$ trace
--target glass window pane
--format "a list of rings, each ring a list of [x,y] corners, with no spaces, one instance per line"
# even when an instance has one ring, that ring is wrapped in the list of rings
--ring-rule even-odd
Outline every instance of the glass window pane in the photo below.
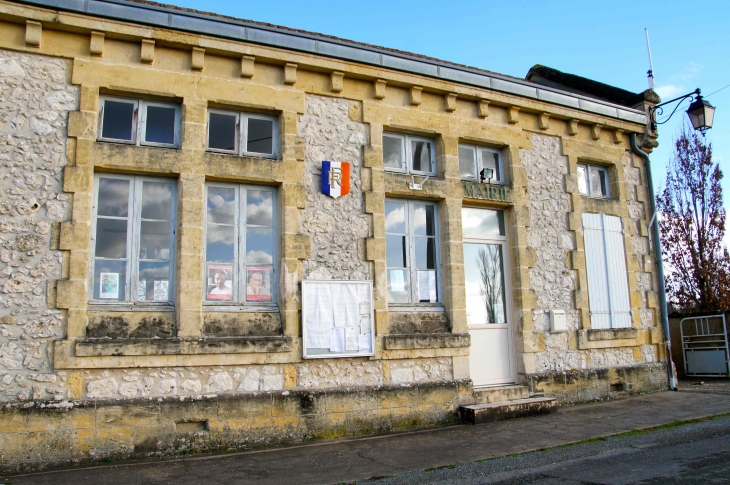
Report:
[[[248,190],[247,193],[246,218],[248,225],[273,226],[273,193],[270,191]]]
[[[170,256],[170,222],[160,222],[142,221],[140,232],[140,248],[139,259],[160,259],[167,260]]]
[[[207,227],[206,252],[206,261],[213,262],[234,262],[234,256],[235,228],[231,226],[208,224]]]
[[[383,152],[384,166],[387,168],[404,169],[403,156],[403,139],[399,137],[383,136]]]
[[[275,247],[274,234],[273,228],[248,227],[246,235],[246,264],[273,264],[273,252]]]
[[[170,276],[170,270],[169,263],[165,262],[141,262],[139,265],[139,279],[137,285],[137,301],[168,301],[172,300],[171,288],[169,276]]]
[[[420,235],[424,235],[435,236],[435,207],[430,204],[414,204],[414,219],[413,223],[415,234]]]
[[[235,216],[236,206],[235,201],[236,192],[235,188],[228,187],[207,186],[207,221],[210,223],[231,224],[235,224]]]
[[[390,303],[410,303],[410,278],[407,270],[389,269],[388,272],[388,299]]]
[[[98,178],[99,189],[98,196],[97,215],[101,216],[122,217],[128,217],[130,180],[107,178]]]
[[[171,211],[172,185],[168,183],[150,182],[146,180],[143,184],[141,207],[141,219],[171,220]]]
[[[406,268],[406,240],[405,236],[390,235],[386,235],[386,253],[387,267]]]
[[[598,171],[600,172],[599,173],[601,192],[600,191],[601,196],[606,197],[608,196],[608,187],[607,172],[602,169]]]
[[[503,180],[501,169],[499,161],[499,154],[495,152],[487,150],[482,150],[481,155],[483,168],[493,170],[493,176],[491,180],[492,183],[497,182],[502,182]]]
[[[477,178],[477,171],[475,157],[475,150],[471,147],[459,146],[459,153],[460,175],[462,179],[472,179]]]
[[[502,253],[502,246],[495,244],[472,244],[466,243],[464,247],[467,318],[467,323],[471,324],[490,323],[506,323],[506,315],[504,277]]]
[[[227,150],[232,151],[236,150],[237,126],[237,115],[231,114],[209,113],[208,141],[208,147],[214,149]]]
[[[416,264],[416,268],[421,269],[436,269],[436,257],[435,238],[417,237],[415,240]]]
[[[95,260],[93,299],[114,300],[125,300],[126,273],[126,261],[119,261],[99,260]]]
[[[103,109],[102,134],[103,138],[132,141],[134,114],[135,107],[132,102],[117,101],[105,100]]]
[[[96,235],[95,256],[98,257],[116,259],[126,259],[127,235],[127,220],[111,219],[97,218]]]
[[[405,203],[401,202],[387,201],[385,203],[385,209],[386,217],[385,222],[386,232],[404,234],[406,233],[405,224]]]
[[[490,210],[486,209],[462,208],[462,227],[464,236],[470,235],[477,236],[505,236],[504,215],[503,211]]]
[[[590,168],[589,172],[590,176],[590,181],[591,187],[590,192],[592,196],[597,197],[602,197],[606,195],[605,173],[603,170],[595,168]]]
[[[430,172],[432,171],[431,162],[431,146],[430,142],[411,140],[412,160],[412,169],[415,171]]]
[[[249,118],[248,121],[247,144],[247,152],[252,152],[266,154],[273,154],[273,136],[274,124],[272,120],[265,120]]]
[[[173,107],[151,106],[147,106],[146,113],[145,142],[168,144],[175,144],[175,127],[176,109]]]
[[[584,195],[588,195],[588,189],[587,178],[586,167],[583,165],[577,165],[577,175],[579,192]]]

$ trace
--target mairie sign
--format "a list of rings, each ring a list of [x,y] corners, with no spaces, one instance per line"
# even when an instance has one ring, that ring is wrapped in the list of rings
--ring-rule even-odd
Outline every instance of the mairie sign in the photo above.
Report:
[[[322,192],[334,198],[347,195],[350,191],[350,162],[340,162],[322,161],[321,182]]]
[[[512,202],[512,190],[508,187],[483,184],[465,183],[463,184],[464,192],[464,197],[474,199],[490,200],[500,202]]]

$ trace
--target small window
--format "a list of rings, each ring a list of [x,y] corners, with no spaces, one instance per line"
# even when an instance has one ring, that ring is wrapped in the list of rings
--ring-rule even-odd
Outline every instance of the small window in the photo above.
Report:
[[[430,175],[435,175],[435,150],[434,141],[431,139],[409,135],[398,134],[394,133],[384,133],[383,138],[383,157],[385,169],[389,171]]]
[[[175,104],[125,98],[103,96],[100,100],[100,110],[99,137],[100,141],[172,148],[179,148],[180,106]]]
[[[438,214],[436,204],[427,202],[398,200],[386,200],[385,206],[386,216],[386,259],[388,278],[388,295],[389,303],[436,303],[441,301],[440,290],[440,265],[438,235]]]
[[[274,263],[277,259],[276,208],[276,191],[270,188],[218,183],[207,183],[206,188],[206,209],[205,286],[205,302],[220,304],[236,304],[273,305],[276,301],[276,283]]]
[[[209,151],[229,154],[271,158],[276,158],[278,145],[277,136],[278,130],[276,117],[231,111],[210,109],[208,113],[208,141],[207,146]]]
[[[117,175],[96,175],[95,180],[91,247],[92,253],[91,276],[92,300],[107,302],[159,302],[170,303],[173,299],[173,285],[176,196],[176,181],[154,178]]]
[[[577,172],[579,192],[584,195],[591,197],[602,198],[610,198],[608,171],[605,167],[583,164],[577,164]]]
[[[479,146],[459,144],[459,158],[460,172],[462,180],[481,182],[480,172],[484,169],[491,169],[492,179],[486,178],[485,182],[496,184],[504,184],[504,173],[501,152],[498,150]]]

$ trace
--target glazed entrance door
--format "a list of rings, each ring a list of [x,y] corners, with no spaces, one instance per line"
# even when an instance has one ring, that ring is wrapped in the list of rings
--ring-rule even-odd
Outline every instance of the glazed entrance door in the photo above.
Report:
[[[513,337],[512,333],[508,281],[508,272],[507,244],[504,227],[504,216],[502,211],[482,209],[462,208],[464,236],[464,257],[467,321],[471,337],[470,364],[471,377],[475,386],[486,386],[513,383],[515,379],[514,372]]]

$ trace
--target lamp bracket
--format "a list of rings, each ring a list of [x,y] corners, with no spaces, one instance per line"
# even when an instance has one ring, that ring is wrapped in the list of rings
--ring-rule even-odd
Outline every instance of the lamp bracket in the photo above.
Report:
[[[666,123],[678,109],[682,101],[693,96],[701,96],[699,87],[694,91],[689,93],[659,104],[655,106],[650,106],[649,109],[650,120],[652,131],[656,131],[657,125]],[[657,121],[658,116],[663,115],[663,107],[675,102],[679,102],[677,104],[667,118],[662,121]]]
[[[422,187],[425,183],[430,177],[431,176],[425,176],[425,177],[420,183],[416,183],[415,181],[415,177],[416,176],[412,175],[412,181],[409,185],[410,190],[422,190],[423,187]]]

